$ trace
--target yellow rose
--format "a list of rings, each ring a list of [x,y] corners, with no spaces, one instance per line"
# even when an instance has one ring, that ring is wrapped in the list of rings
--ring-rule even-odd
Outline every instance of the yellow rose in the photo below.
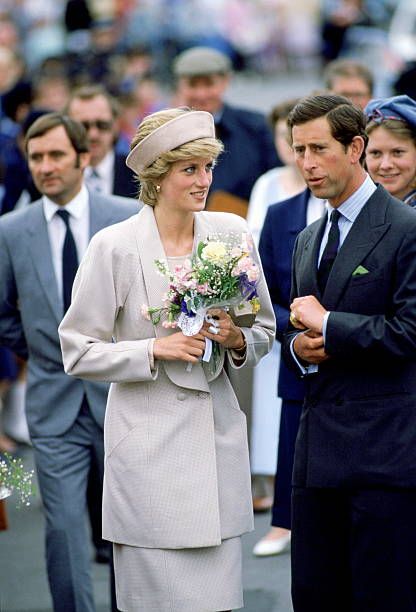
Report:
[[[223,243],[219,242],[209,242],[203,249],[201,253],[201,258],[210,261],[214,263],[220,263],[225,257],[227,253],[226,247]]]

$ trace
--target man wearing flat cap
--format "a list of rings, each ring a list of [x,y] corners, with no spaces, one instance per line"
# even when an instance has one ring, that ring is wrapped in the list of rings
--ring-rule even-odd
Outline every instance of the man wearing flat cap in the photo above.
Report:
[[[177,81],[177,91],[179,103],[196,110],[204,110],[213,114],[215,122],[217,137],[221,139],[224,145],[224,151],[215,170],[209,198],[207,204],[207,209],[225,210],[237,213],[245,217],[251,190],[256,179],[263,173],[279,164],[271,132],[264,117],[259,113],[230,106],[224,102],[224,97],[230,81],[231,61],[225,54],[209,47],[197,46],[184,51],[174,59],[173,71]]]

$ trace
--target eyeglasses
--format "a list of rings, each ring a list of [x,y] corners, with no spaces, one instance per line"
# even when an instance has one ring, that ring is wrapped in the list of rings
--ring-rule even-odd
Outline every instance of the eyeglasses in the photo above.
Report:
[[[345,92],[338,92],[338,95],[348,98],[358,98],[362,99],[363,98],[370,97],[370,96],[369,92],[349,91],[350,92],[343,91]]]
[[[81,121],[82,124],[87,131],[93,127],[97,128],[99,131],[106,132],[111,131],[111,130],[113,126],[113,122],[112,121],[100,120],[97,120],[93,121]]]

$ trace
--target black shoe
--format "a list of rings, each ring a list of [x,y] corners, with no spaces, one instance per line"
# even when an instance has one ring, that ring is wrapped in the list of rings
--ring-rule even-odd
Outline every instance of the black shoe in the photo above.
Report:
[[[104,546],[96,548],[95,559],[94,559],[96,563],[101,564],[109,564],[111,555],[110,550],[110,546]]]

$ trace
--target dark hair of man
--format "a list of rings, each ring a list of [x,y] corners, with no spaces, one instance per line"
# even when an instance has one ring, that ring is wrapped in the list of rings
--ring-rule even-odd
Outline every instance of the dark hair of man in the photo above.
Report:
[[[68,137],[74,149],[78,155],[89,151],[88,140],[86,131],[82,124],[61,113],[53,112],[41,116],[31,125],[26,134],[25,143],[26,151],[29,140],[42,136],[51,130],[59,126],[63,126]]]
[[[374,78],[372,72],[365,65],[358,61],[349,59],[344,59],[340,60],[335,60],[327,65],[323,76],[325,85],[328,89],[332,89],[334,81],[337,77],[354,78],[359,78],[366,83],[370,95],[373,95],[374,85]]]
[[[368,137],[365,130],[366,126],[366,118],[363,112],[349,100],[344,97],[333,94],[322,94],[303,98],[299,101],[289,114],[287,121],[289,129],[289,142],[292,143],[292,128],[297,125],[300,125],[319,118],[325,117],[328,121],[333,138],[341,143],[345,149],[350,145],[354,137],[359,136],[364,140],[364,147],[362,155],[360,159],[360,163],[364,164],[365,150],[368,141]]]
[[[120,105],[116,99],[101,85],[89,84],[90,85],[85,85],[75,89],[70,93],[69,99],[65,108],[65,111],[68,115],[70,107],[73,100],[77,99],[85,101],[87,100],[91,100],[97,97],[104,97],[107,101],[110,107],[113,119],[116,119],[120,114]]]

